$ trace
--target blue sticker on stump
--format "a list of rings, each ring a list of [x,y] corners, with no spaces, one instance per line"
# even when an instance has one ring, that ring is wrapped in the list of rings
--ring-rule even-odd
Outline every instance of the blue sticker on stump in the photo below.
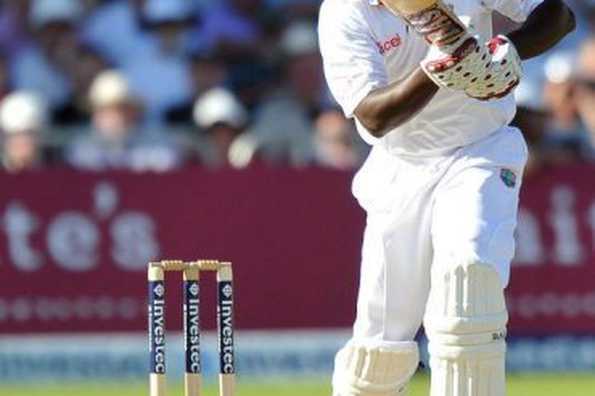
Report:
[[[218,302],[217,313],[218,329],[220,369],[220,374],[230,374],[235,373],[234,340],[233,337],[233,284],[228,281],[218,281]]]
[[[184,282],[184,338],[186,362],[186,373],[197,374],[201,372],[200,341],[200,287],[198,281],[193,280]]]
[[[148,305],[149,331],[150,357],[150,373],[165,374],[166,370],[165,357],[165,286],[163,281],[154,281],[149,283]]]

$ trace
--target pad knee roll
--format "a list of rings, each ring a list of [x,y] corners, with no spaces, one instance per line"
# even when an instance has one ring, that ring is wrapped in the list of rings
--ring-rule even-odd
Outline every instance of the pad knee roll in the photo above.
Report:
[[[508,317],[505,304],[502,282],[496,270],[490,266],[477,261],[470,261],[446,268],[433,268],[431,288],[425,316],[425,328],[429,341],[430,363],[432,371],[432,396],[505,396],[504,370],[505,356],[505,330]]]
[[[419,362],[419,354],[417,344],[413,342],[388,342],[358,343],[351,341],[337,353],[335,360],[335,369],[333,377],[333,396],[401,396],[405,394],[406,385],[415,372]]]

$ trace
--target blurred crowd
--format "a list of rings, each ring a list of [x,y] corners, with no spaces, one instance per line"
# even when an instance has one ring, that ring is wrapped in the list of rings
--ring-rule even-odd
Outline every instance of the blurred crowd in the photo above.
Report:
[[[527,170],[529,174],[545,167],[584,162],[595,163],[595,0],[566,0],[576,14],[578,26],[577,31],[573,33],[547,54],[525,63],[525,78],[515,93],[518,105],[518,110],[514,123],[521,128],[529,144],[531,155]]]
[[[352,121],[346,120],[331,98],[323,77],[316,32],[318,0],[0,0],[0,103],[1,157],[4,170],[15,172],[42,167],[64,166],[93,171],[112,169],[166,171],[192,163],[212,167],[244,167],[256,163],[296,166],[317,165],[337,169],[353,169],[362,162],[367,150],[356,134]],[[558,49],[527,64],[525,81],[516,93],[520,106],[515,123],[522,127],[531,144],[532,156],[530,170],[553,164],[595,160],[595,0],[569,0],[579,19],[579,30],[563,42]],[[496,20],[499,31],[512,28],[506,20]]]

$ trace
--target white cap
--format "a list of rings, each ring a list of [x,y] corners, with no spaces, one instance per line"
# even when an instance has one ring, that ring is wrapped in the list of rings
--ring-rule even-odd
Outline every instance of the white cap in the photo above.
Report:
[[[191,3],[186,0],[149,0],[145,3],[144,10],[144,17],[150,22],[157,23],[167,21],[175,21],[184,20],[192,16],[192,12]]]
[[[76,22],[82,15],[83,9],[80,1],[76,0],[33,0],[30,13],[30,19],[34,26],[41,27],[48,23],[56,21]]]
[[[117,70],[109,70],[101,73],[94,80],[90,88],[89,99],[93,107],[99,107],[112,105],[129,102],[133,102],[134,98],[131,92],[129,84],[125,76]]]
[[[549,56],[546,61],[544,67],[544,72],[547,80],[554,83],[562,83],[567,82],[572,78],[575,73],[575,67],[576,57],[575,53],[568,51],[558,51]]]
[[[0,104],[0,127],[5,134],[13,134],[25,132],[38,132],[47,125],[48,111],[46,104],[41,97],[34,93],[22,91],[17,91],[5,97]]]
[[[224,123],[236,128],[240,128],[246,124],[247,120],[247,113],[244,107],[232,93],[222,88],[214,88],[202,95],[195,103],[193,113],[196,124],[202,128],[206,129],[218,123]]]
[[[292,56],[296,56],[318,52],[318,37],[314,26],[309,23],[303,22],[298,22],[289,26],[284,32],[281,39],[281,47],[286,54]]]

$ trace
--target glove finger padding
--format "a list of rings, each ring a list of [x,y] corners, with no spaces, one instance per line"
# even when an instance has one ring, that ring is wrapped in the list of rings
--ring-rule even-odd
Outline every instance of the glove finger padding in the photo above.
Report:
[[[480,45],[477,38],[471,37],[465,41],[456,49],[451,54],[445,53],[438,47],[432,46],[427,56],[421,63],[421,67],[426,73],[438,86],[460,91],[464,91],[469,88],[471,84],[477,83],[484,75],[485,71],[485,65],[491,57],[487,48]]]
[[[513,44],[504,36],[497,36],[484,45],[479,45],[476,37],[472,41],[468,40],[451,54],[446,54],[438,47],[432,46],[426,58],[421,63],[421,67],[432,80],[439,86],[465,92],[468,96],[481,100],[488,100],[501,98],[509,94],[519,83],[522,76],[521,60]]]
[[[485,65],[485,73],[482,78],[471,84],[465,91],[468,96],[485,101],[505,97],[517,87],[523,75],[521,59],[516,49],[507,37],[500,35],[486,43],[490,56],[490,63]]]
[[[400,17],[430,44],[430,50],[425,59],[421,62],[421,66],[428,76],[439,86],[465,92],[468,96],[481,100],[490,100],[506,96],[518,85],[522,76],[521,60],[513,44],[504,36],[497,36],[484,45],[480,43],[478,37],[471,36],[466,27],[454,12],[440,0],[380,0],[390,11]]]

